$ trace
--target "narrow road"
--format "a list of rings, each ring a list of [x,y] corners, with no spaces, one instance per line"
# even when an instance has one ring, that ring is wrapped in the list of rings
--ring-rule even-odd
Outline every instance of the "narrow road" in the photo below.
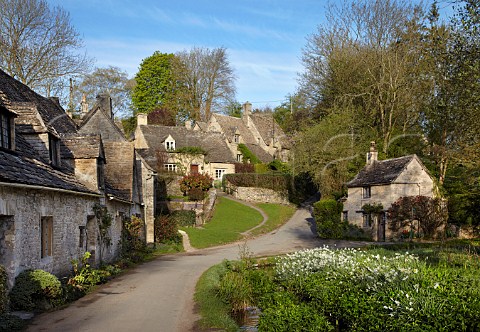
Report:
[[[323,241],[316,239],[309,226],[313,220],[308,210],[303,208],[298,210],[286,224],[277,230],[261,237],[244,242],[179,254],[163,256],[153,261],[140,265],[65,308],[54,312],[41,314],[34,319],[27,331],[56,331],[60,332],[75,331],[142,331],[177,332],[195,331],[195,323],[199,318],[194,309],[193,295],[197,280],[205,270],[225,259],[237,259],[244,244],[254,256],[267,256],[326,245],[341,247],[359,246],[359,243],[346,241]]]

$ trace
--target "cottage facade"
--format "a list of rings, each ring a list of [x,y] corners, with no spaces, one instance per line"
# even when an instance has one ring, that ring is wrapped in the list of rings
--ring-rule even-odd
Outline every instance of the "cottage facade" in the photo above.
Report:
[[[360,227],[364,229],[367,233],[371,234],[373,239],[377,241],[384,241],[395,236],[388,226],[388,217],[386,212],[394,202],[398,200],[400,197],[421,195],[431,197],[435,196],[435,188],[434,181],[428,171],[420,160],[416,155],[412,155],[380,161],[377,160],[377,153],[373,144],[371,150],[367,155],[367,164],[356,176],[353,180],[347,183],[348,192],[348,196],[344,201],[342,219]],[[383,209],[378,216],[366,213],[362,208],[367,204],[372,206],[377,205],[381,205]]]

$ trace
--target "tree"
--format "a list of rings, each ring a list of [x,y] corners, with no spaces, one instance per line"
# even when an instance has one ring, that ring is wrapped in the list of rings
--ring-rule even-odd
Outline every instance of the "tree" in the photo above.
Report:
[[[158,50],[153,55],[142,60],[139,70],[135,77],[136,85],[133,90],[132,97],[132,104],[135,113],[148,113],[158,108],[173,108],[176,103],[175,99],[176,87],[173,71],[176,59],[173,54],[160,53]]]
[[[183,51],[176,54],[180,62],[175,71],[175,75],[178,81],[182,83],[183,87],[181,90],[182,94],[179,98],[181,102],[180,108],[185,110],[190,119],[198,121],[206,121],[214,110],[224,111],[235,99],[235,77],[234,72],[228,60],[227,52],[225,48],[218,48],[212,49],[195,47],[189,51]]]
[[[0,67],[13,77],[31,88],[48,96],[65,86],[66,77],[82,74],[88,71],[91,61],[85,54],[79,51],[83,48],[83,43],[78,33],[72,25],[69,14],[60,7],[50,8],[45,0],[0,0],[0,39],[1,43],[0,52]]]
[[[415,228],[417,222],[420,229],[417,229],[418,233],[421,230],[426,238],[434,238],[440,227],[445,226],[448,218],[447,205],[445,201],[439,198],[433,198],[425,196],[405,196],[407,197],[402,197],[392,204],[388,211],[389,220],[391,220],[390,225],[393,231],[398,231],[401,227],[409,226]]]
[[[306,103],[312,110],[312,117],[319,120],[329,115],[332,111],[344,108],[355,110],[357,120],[372,131],[379,139],[379,145],[382,149],[383,153],[387,154],[390,140],[397,134],[406,134],[418,123],[419,101],[423,88],[417,74],[417,64],[421,55],[418,44],[422,10],[403,1],[390,0],[386,1],[363,0],[349,4],[345,3],[343,7],[331,6],[327,14],[327,23],[318,27],[317,33],[310,36],[303,52],[302,60],[305,70],[300,79],[300,93],[305,96]]]
[[[104,93],[108,94],[112,100],[112,106],[114,114],[121,117],[125,117],[130,112],[130,100],[134,82],[128,78],[128,74],[117,67],[111,66],[104,68],[97,68],[91,73],[84,75],[76,90],[76,99],[79,100],[84,94],[86,97],[87,103],[92,106],[95,101],[97,95]]]

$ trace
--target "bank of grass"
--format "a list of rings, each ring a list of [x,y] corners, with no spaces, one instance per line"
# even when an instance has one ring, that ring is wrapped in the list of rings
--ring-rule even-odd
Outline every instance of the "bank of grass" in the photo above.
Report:
[[[253,230],[250,234],[254,236],[268,233],[276,229],[287,222],[293,215],[296,211],[295,207],[291,206],[277,204],[264,203],[256,205],[267,214],[268,218],[266,222],[260,227]]]
[[[258,225],[263,219],[262,215],[256,210],[237,202],[224,197],[219,197],[215,209],[212,219],[201,228],[186,227],[182,228],[189,235],[190,244],[194,247],[199,249],[238,241],[242,238],[242,233]]]
[[[201,318],[199,322],[197,323],[201,329],[220,329],[223,331],[237,331],[238,327],[234,320],[230,315],[230,309],[229,305],[223,302],[218,296],[218,291],[221,279],[226,272],[226,268],[224,264],[220,264],[212,267],[203,273],[197,284],[194,298],[199,307]]]
[[[215,317],[215,310],[204,311],[202,302],[198,301],[202,315],[202,328],[236,330],[220,323],[229,320],[224,318],[225,313],[238,311],[238,303],[249,306],[258,306],[262,311],[258,330],[267,331],[430,331],[480,331],[480,278],[478,272],[480,268],[480,241],[469,241],[451,241],[439,243],[411,243],[359,249],[333,250],[326,248],[308,250],[277,258],[266,265],[249,257],[239,262],[226,261],[214,267],[215,278],[205,276],[202,287],[197,287],[196,300],[203,298],[220,304],[231,303],[231,308],[221,307],[220,317]]]

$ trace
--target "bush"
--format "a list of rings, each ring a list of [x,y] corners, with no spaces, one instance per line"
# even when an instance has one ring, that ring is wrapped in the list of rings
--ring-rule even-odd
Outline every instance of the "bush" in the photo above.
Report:
[[[182,239],[181,235],[178,231],[178,226],[175,219],[170,216],[166,215],[160,215],[155,218],[155,242],[161,242],[172,241],[176,243],[180,243]]]
[[[122,231],[122,256],[128,256],[131,251],[140,251],[144,250],[146,245],[143,236],[143,221],[139,218],[133,215],[131,218],[124,221]]]
[[[333,199],[322,199],[314,204],[314,216],[316,221],[321,223],[329,221],[331,222],[335,222],[339,223],[341,219],[341,215],[343,208],[343,204],[340,203]]]
[[[205,192],[200,188],[191,188],[188,192],[188,196],[191,201],[202,201],[205,197]]]
[[[207,174],[203,174],[195,173],[197,174],[192,174],[184,176],[179,182],[180,186],[180,190],[185,194],[189,193],[192,188],[197,188],[203,191],[208,191],[212,186],[213,178]]]
[[[244,173],[242,174],[226,174],[225,177],[227,181],[234,185],[238,187],[257,187],[261,188],[272,189],[279,192],[285,192],[289,189],[290,176],[283,174],[270,174]]]
[[[171,213],[170,218],[174,219],[174,222],[179,226],[194,226],[196,222],[196,215],[195,211],[189,210],[176,210]]]
[[[0,315],[6,312],[8,308],[8,299],[7,292],[8,288],[7,281],[7,274],[4,267],[0,264]]]
[[[11,308],[17,310],[25,310],[29,311],[36,310],[46,310],[62,303],[62,289],[61,284],[57,277],[43,270],[25,270],[18,275],[15,280],[15,284],[10,293]]]
[[[254,173],[255,169],[254,164],[246,163],[235,163],[235,173]]]
[[[246,145],[241,143],[240,145],[239,143],[237,148],[239,152],[240,151],[243,157],[243,161],[246,163],[248,162],[252,164],[257,164],[261,163],[260,159],[253,153],[250,151]]]

